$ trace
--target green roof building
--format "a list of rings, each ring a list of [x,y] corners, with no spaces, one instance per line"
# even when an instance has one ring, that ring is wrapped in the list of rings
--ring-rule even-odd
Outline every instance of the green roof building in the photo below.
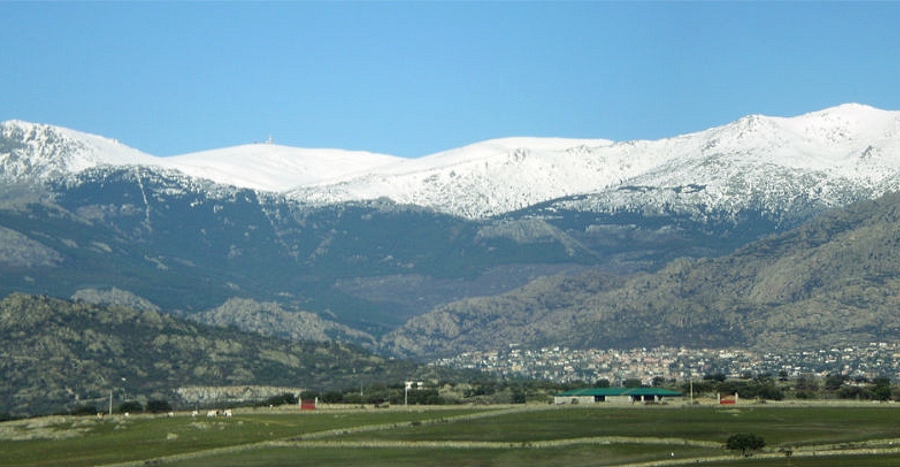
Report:
[[[668,399],[680,398],[685,395],[680,392],[659,388],[640,387],[636,388],[592,388],[578,389],[564,392],[554,397],[554,404],[574,404],[603,402],[620,403],[654,402],[658,403]]]

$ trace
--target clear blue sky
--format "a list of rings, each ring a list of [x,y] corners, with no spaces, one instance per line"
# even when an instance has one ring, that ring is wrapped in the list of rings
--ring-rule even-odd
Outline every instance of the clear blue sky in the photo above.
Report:
[[[896,2],[505,2],[0,2],[0,120],[16,119],[53,124],[110,137],[149,153],[164,156],[265,140],[270,133],[278,143],[294,146],[358,149],[413,158],[487,139],[508,136],[546,136],[604,138],[618,140],[663,138],[723,124],[748,114],[792,116],[852,101],[892,110],[900,110],[900,3]]]

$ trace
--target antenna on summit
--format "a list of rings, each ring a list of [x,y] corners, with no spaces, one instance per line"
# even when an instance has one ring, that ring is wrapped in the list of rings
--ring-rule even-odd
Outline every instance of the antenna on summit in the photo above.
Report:
[[[267,140],[266,139],[266,144],[271,145],[275,144],[274,143],[274,139],[272,135],[270,134],[269,133]]]

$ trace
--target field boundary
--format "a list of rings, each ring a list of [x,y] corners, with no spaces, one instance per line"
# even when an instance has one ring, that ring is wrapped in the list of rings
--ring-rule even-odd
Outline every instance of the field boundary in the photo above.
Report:
[[[654,467],[741,462],[740,454],[726,451],[723,442],[678,437],[626,436],[580,436],[528,441],[430,440],[413,441],[385,439],[340,439],[345,436],[387,430],[473,421],[519,413],[530,412],[559,411],[559,406],[523,406],[485,407],[483,411],[455,415],[451,414],[430,419],[370,424],[309,432],[305,434],[236,445],[202,449],[195,451],[117,463],[104,464],[100,467],[132,467],[169,464],[268,449],[319,448],[325,449],[396,450],[536,450],[562,448],[573,446],[601,446],[616,445],[671,446],[673,458],[611,464],[618,467]],[[790,462],[788,458],[876,456],[900,456],[900,438],[888,437],[855,442],[787,445],[775,445],[754,453],[751,459],[781,459]],[[704,454],[698,451],[675,458],[676,454],[683,446],[710,450]],[[583,410],[583,408],[574,409],[565,408],[561,410]],[[663,449],[668,457],[668,447]]]

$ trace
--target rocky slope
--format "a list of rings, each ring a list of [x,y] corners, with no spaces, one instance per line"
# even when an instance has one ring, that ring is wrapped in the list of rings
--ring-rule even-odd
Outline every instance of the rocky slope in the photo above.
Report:
[[[449,304],[417,317],[384,338],[386,349],[397,354],[443,356],[473,349],[502,348],[515,343],[527,348],[554,345],[575,347],[626,348],[663,345],[698,347],[750,347],[762,350],[780,348],[815,350],[851,343],[900,341],[900,278],[900,194],[890,194],[873,201],[862,201],[822,216],[798,228],[748,244],[729,255],[718,258],[675,261],[654,274],[643,273],[627,279],[607,277],[593,273],[542,280],[501,296],[470,299]]]
[[[61,411],[88,404],[106,408],[111,390],[118,404],[124,399],[161,399],[177,405],[183,402],[177,390],[184,387],[271,386],[323,390],[340,389],[370,382],[396,383],[414,377],[422,379],[440,377],[441,369],[420,367],[409,362],[385,359],[341,344],[287,341],[232,329],[206,326],[178,319],[162,313],[112,306],[108,307],[14,293],[0,302],[0,412],[19,416]]]
[[[652,274],[679,258],[716,258],[768,235],[800,225],[827,210],[879,196],[900,186],[900,113],[850,104],[790,118],[750,116],[720,127],[658,141],[621,142],[543,138],[511,138],[489,141],[417,159],[332,150],[310,150],[260,144],[167,158],[153,157],[105,138],[49,126],[19,122],[0,123],[0,296],[19,291],[61,297],[126,300],[131,305],[219,323],[239,323],[257,331],[299,338],[328,338],[367,346],[408,322],[381,347],[411,354],[432,337],[435,345],[420,352],[445,352],[446,342],[480,341],[479,325],[510,341],[523,333],[514,322],[533,323],[527,316],[506,321],[481,315],[461,320],[453,340],[431,332],[416,317],[433,310],[457,309],[461,300],[500,295],[537,280],[529,293],[568,278],[553,276],[589,270],[604,280],[585,289],[606,297],[605,284],[636,273]],[[527,309],[572,309],[577,302],[607,300],[585,296],[578,300],[557,295],[541,298],[542,304]],[[596,342],[563,334],[566,327],[548,322],[545,335],[528,337],[532,341]],[[610,330],[629,317],[604,311]],[[424,326],[419,337],[408,331]]]

